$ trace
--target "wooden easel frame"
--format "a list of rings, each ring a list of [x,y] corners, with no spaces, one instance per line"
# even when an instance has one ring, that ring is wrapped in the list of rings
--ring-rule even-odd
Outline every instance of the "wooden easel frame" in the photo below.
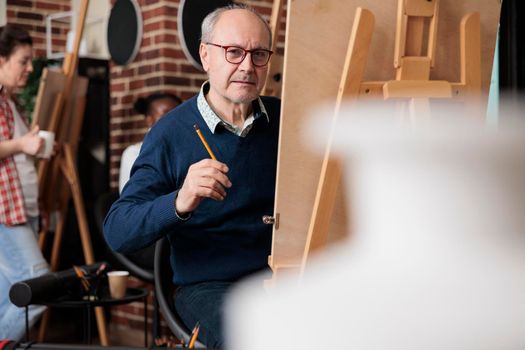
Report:
[[[321,183],[339,178],[328,170],[337,165],[337,160],[325,157],[331,152],[324,147],[325,158],[306,145],[305,139],[300,136],[308,115],[317,104],[325,103],[338,109],[336,101],[344,89],[341,76],[349,56],[348,39],[351,35],[350,25],[356,8],[360,3],[367,4],[378,17],[368,58],[364,76],[356,80],[354,74],[350,74],[350,81],[358,87],[358,92],[350,95],[351,99],[384,98],[385,94],[384,87],[386,82],[391,82],[386,91],[389,99],[410,101],[410,95],[406,96],[406,88],[417,87],[426,82],[414,80],[396,81],[396,68],[393,64],[395,44],[392,35],[396,29],[395,12],[399,9],[397,3],[376,1],[368,3],[361,0],[337,1],[297,0],[288,2],[287,15],[280,144],[279,149],[272,252],[268,262],[274,273],[274,281],[284,271],[290,271],[292,275],[298,275],[316,246],[323,247],[327,237],[331,242],[348,236],[350,220],[347,210],[347,203],[339,196],[336,204],[319,199],[330,194],[328,190],[320,189]],[[500,3],[496,0],[488,0],[482,3],[472,0],[462,0],[462,6],[458,8],[452,0],[440,0],[445,4],[439,12],[441,20],[436,43],[448,49],[436,51],[435,67],[431,74],[431,79],[439,79],[446,83],[454,101],[471,101],[471,95],[479,100],[488,91],[494,46]],[[482,64],[481,95],[474,70],[465,62],[475,49],[476,37],[465,40],[471,31],[465,29],[476,24],[475,18],[461,20],[460,15],[462,11],[479,11],[482,15],[481,35],[484,39],[482,46]],[[320,233],[313,225],[326,225],[330,222],[329,236],[310,235],[310,231]],[[329,135],[318,134],[316,144],[329,145]],[[320,114],[319,118],[328,118],[326,122],[331,123],[335,115]],[[334,217],[331,221],[327,216],[314,214],[323,212],[324,208]],[[450,64],[450,58],[461,57],[461,64]],[[457,35],[460,19],[463,27],[462,33]],[[355,41],[359,42],[363,36],[357,35]],[[457,50],[461,39],[461,53]],[[428,92],[420,98],[428,99]],[[340,194],[338,186],[333,192]],[[422,40],[425,47],[430,42]],[[355,54],[363,53],[362,49]]]
[[[341,105],[344,99],[357,99],[365,71],[367,59],[375,22],[373,14],[368,10],[361,8],[357,8],[350,37],[347,55],[345,61],[332,124],[332,128],[322,164],[321,173],[308,232],[306,244],[301,266],[302,275],[311,251],[315,251],[325,246],[339,187],[342,171],[342,165],[340,161],[333,157],[331,150],[333,135]]]
[[[429,81],[431,67],[433,67],[438,17],[439,0],[422,1],[418,0],[398,0],[398,24],[396,33],[395,56],[396,80],[384,82],[368,83],[362,81],[366,66],[366,62],[375,20],[373,14],[365,9],[357,8],[337,101],[333,127],[335,126],[341,102],[344,97],[349,100],[358,98],[360,91],[367,91],[370,97],[369,84],[382,85],[382,94],[385,100],[394,98],[409,99],[411,108],[410,115],[430,115],[429,98],[451,98],[455,96],[469,98],[477,95],[481,97],[481,72],[480,17],[479,13],[469,13],[463,17],[460,30],[461,70],[461,82],[453,84],[445,81]],[[331,141],[329,141],[325,154],[319,183],[301,266],[301,273],[303,273],[311,253],[325,246],[342,172],[342,165],[331,155]],[[428,45],[426,56],[421,56],[423,42],[424,22],[425,18],[430,18]],[[456,94],[452,94],[454,86]]]
[[[270,27],[272,34],[272,42],[271,49],[274,53],[268,67],[268,77],[262,91],[262,95],[266,95],[280,97],[281,93],[282,82],[283,56],[276,53],[279,36],[280,20],[283,13],[285,0],[274,0],[272,8],[272,12],[270,20]],[[280,82],[275,79],[276,75],[280,76]]]
[[[80,10],[72,53],[67,53],[63,61],[62,71],[65,76],[64,88],[55,97],[51,116],[47,130],[54,131],[57,136],[57,140],[66,140],[60,147],[60,152],[49,162],[40,162],[38,169],[39,188],[41,194],[46,193],[45,188],[49,189],[47,198],[42,198],[42,202],[48,214],[56,209],[59,215],[52,247],[50,266],[52,271],[56,271],[60,257],[61,245],[67,218],[69,200],[72,196],[76,213],[85,263],[90,264],[95,262],[80,183],[75,161],[77,147],[82,125],[85,102],[85,97],[77,98],[74,104],[72,100],[75,83],[79,49],[89,4],[89,0],[81,0]],[[105,317],[102,307],[96,307],[95,312],[101,345],[108,346],[108,340]],[[43,343],[49,320],[49,309],[43,317],[39,333],[38,340]],[[44,246],[49,226],[47,225],[42,229],[39,241],[40,247]],[[42,102],[37,96],[34,123],[38,123],[39,108]],[[73,120],[66,120],[68,102],[73,111]],[[45,83],[40,85],[39,98],[46,87]]]

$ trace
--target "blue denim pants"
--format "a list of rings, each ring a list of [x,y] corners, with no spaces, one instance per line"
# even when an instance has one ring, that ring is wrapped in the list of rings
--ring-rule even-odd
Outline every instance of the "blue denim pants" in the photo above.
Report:
[[[12,226],[6,226],[0,223],[0,339],[21,340],[25,334],[25,308],[20,308],[12,304],[9,299],[9,292],[11,285],[19,281],[39,276],[48,272],[48,265],[44,258],[38,246],[36,237],[38,218],[30,218],[27,224]],[[42,306],[31,305],[29,308],[29,323],[31,327],[46,308]]]
[[[192,330],[197,322],[200,321],[200,329],[198,339],[209,348],[214,349],[218,349],[223,347],[224,341],[223,329],[224,303],[225,298],[233,282],[212,281],[177,287],[175,294],[175,307],[178,314],[181,318],[188,329]]]

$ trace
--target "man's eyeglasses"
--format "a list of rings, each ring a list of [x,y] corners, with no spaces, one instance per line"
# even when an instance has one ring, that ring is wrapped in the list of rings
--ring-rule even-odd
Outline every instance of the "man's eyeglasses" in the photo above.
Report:
[[[274,53],[270,50],[262,49],[260,48],[251,50],[247,50],[240,47],[234,46],[225,46],[207,42],[204,44],[219,47],[224,49],[225,57],[226,61],[233,64],[240,64],[245,58],[248,52],[250,53],[251,61],[254,66],[259,67],[263,67],[267,65],[271,56]]]

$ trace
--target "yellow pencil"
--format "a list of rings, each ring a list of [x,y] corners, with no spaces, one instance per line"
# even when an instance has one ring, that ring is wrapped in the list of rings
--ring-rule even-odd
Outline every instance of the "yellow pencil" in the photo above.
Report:
[[[200,324],[201,323],[197,322],[192,332],[190,339],[188,343],[188,349],[193,349],[199,333],[200,328]]]
[[[197,124],[193,124],[194,128],[203,144],[210,156],[213,160],[216,160],[216,158],[214,154],[206,141],[203,136]]]

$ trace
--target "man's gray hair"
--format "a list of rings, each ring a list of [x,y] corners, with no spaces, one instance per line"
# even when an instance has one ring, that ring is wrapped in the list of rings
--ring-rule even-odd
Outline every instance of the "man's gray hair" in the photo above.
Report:
[[[231,10],[238,9],[242,9],[247,10],[253,13],[258,17],[268,30],[269,36],[269,47],[271,50],[272,42],[272,33],[270,28],[268,24],[265,20],[253,7],[243,4],[238,4],[234,3],[226,6],[217,8],[206,16],[203,21],[201,27],[201,43],[211,42],[214,28],[220,16],[225,12]]]

